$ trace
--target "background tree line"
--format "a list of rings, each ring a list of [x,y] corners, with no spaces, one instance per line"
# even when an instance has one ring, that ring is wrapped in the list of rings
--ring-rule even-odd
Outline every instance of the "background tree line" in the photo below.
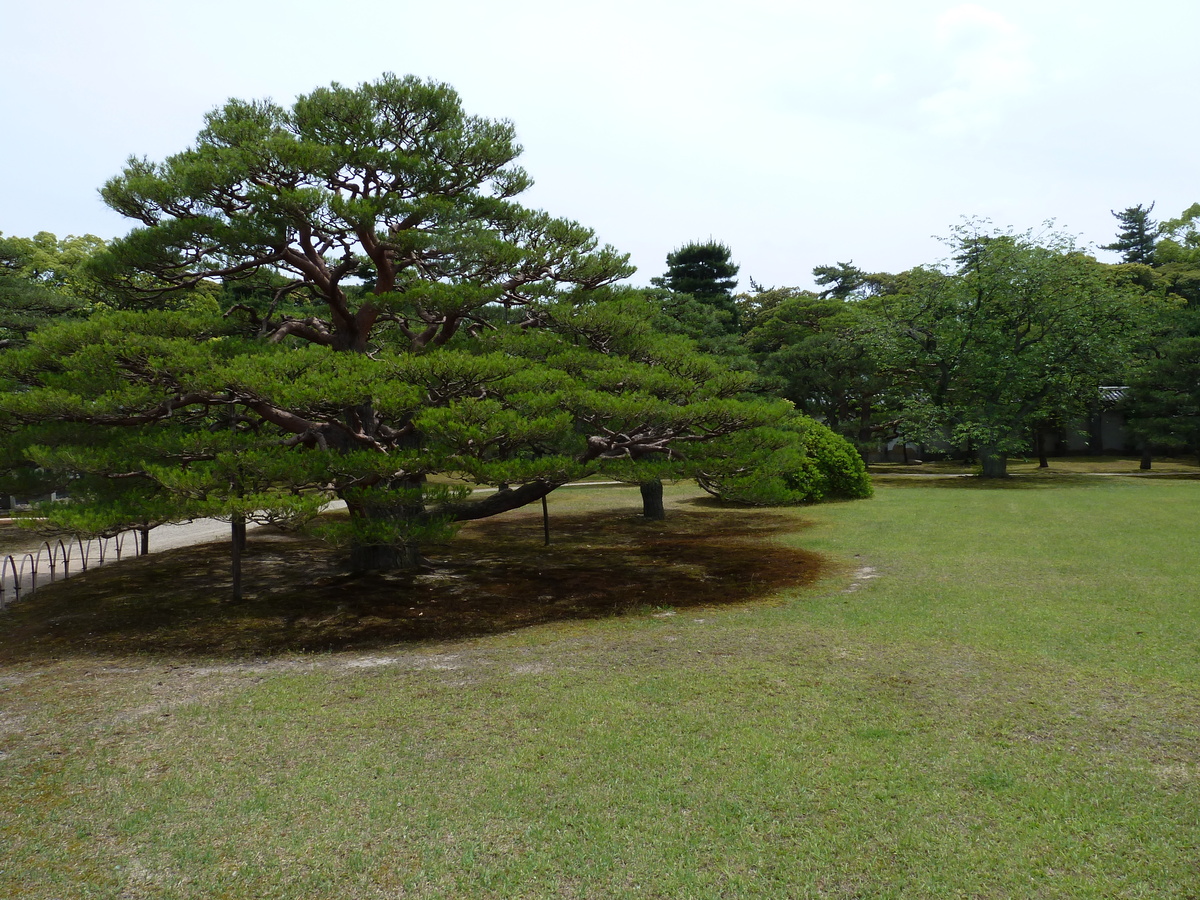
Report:
[[[1052,227],[1020,233],[996,229],[981,220],[965,220],[946,237],[947,259],[896,274],[865,272],[846,261],[813,270],[819,291],[751,285],[753,290],[734,296],[727,280],[736,271],[729,248],[710,242],[687,245],[668,256],[669,273],[657,282],[664,287],[687,283],[675,262],[707,254],[709,269],[723,275],[692,295],[713,310],[698,323],[694,308],[674,297],[664,305],[683,329],[737,366],[755,369],[762,392],[785,398],[853,443],[864,456],[889,442],[914,443],[978,458],[984,476],[1004,476],[1009,454],[1045,454],[1044,437],[1080,429],[1097,411],[1103,385],[1122,388],[1119,407],[1141,447],[1200,453],[1200,329],[1200,207],[1198,203],[1174,219],[1156,224],[1141,205],[1116,213],[1120,233],[1106,249],[1122,253],[1122,263],[1103,264]]]

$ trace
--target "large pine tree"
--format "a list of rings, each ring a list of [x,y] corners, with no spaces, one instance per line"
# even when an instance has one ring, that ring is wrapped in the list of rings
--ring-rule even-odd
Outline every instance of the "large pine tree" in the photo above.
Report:
[[[91,450],[97,474],[149,476],[166,490],[234,517],[308,491],[337,495],[347,503],[352,560],[359,569],[414,565],[420,542],[465,520],[493,515],[540,499],[566,481],[602,471],[641,482],[678,470],[695,446],[780,419],[778,406],[741,399],[748,377],[697,353],[688,340],[655,332],[645,300],[599,290],[632,272],[624,255],[598,245],[590,229],[522,206],[515,199],[528,185],[511,124],[467,116],[449,86],[387,76],[352,89],[333,84],[301,98],[289,109],[267,102],[232,101],[210,115],[194,146],[159,163],[136,158],[102,190],[109,205],[142,224],[102,254],[94,271],[112,289],[146,300],[143,312],[108,313],[41,332],[4,361],[0,420],[26,448],[45,439],[36,430],[58,425],[74,429],[52,445]],[[174,312],[156,301],[166,291],[242,282],[249,290],[223,316],[211,291]],[[448,473],[475,483],[514,485],[510,490],[472,497],[431,476]],[[171,439],[169,447],[136,454],[120,435],[136,429]],[[205,435],[237,434],[236,447],[200,446]],[[163,456],[188,472],[164,471]],[[58,453],[65,469],[79,463]]]

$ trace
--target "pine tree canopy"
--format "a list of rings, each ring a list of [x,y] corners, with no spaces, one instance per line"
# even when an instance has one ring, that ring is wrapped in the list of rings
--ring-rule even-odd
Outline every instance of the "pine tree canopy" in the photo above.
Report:
[[[0,402],[0,416],[14,433],[9,448],[38,446],[38,470],[156,485],[145,496],[178,498],[175,514],[308,514],[312,494],[339,496],[350,510],[347,541],[359,568],[415,564],[417,543],[464,522],[536,501],[567,481],[603,472],[631,480],[686,474],[703,446],[779,420],[789,406],[744,398],[750,377],[697,352],[689,340],[655,331],[648,300],[606,288],[633,272],[624,254],[598,244],[591,230],[516,202],[531,181],[519,166],[512,124],[467,115],[449,86],[390,75],[355,88],[332,85],[299,98],[292,107],[234,100],[210,114],[193,147],[159,162],[135,158],[101,191],[106,202],[141,225],[96,255],[89,273],[113,291],[144,305],[46,329],[0,365],[11,389]],[[727,247],[709,246],[724,263],[711,267],[721,293],[733,286]],[[512,485],[509,490],[471,497],[469,484]],[[135,498],[127,493],[111,510],[126,510]]]
[[[709,301],[731,297],[736,286],[739,267],[731,261],[732,252],[726,245],[710,240],[703,243],[689,243],[669,253],[667,257],[667,273],[655,282],[675,292],[690,294],[697,299]]]
[[[1112,211],[1113,216],[1117,219],[1121,226],[1116,240],[1110,244],[1100,248],[1120,253],[1124,262],[1151,265],[1155,265],[1155,249],[1157,238],[1156,222],[1149,218],[1155,204],[1151,203],[1148,208],[1143,208],[1141,204],[1119,211]]]

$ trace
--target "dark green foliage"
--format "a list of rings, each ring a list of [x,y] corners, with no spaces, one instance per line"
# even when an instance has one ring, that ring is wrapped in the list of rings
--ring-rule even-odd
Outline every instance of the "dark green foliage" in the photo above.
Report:
[[[761,375],[776,393],[792,402],[800,411],[826,424],[864,452],[884,434],[896,402],[877,350],[876,332],[881,328],[876,304],[871,300],[849,301],[822,298],[804,290],[781,288],[752,295],[756,308],[744,341],[758,363]]]
[[[1157,228],[1158,240],[1154,251],[1153,266],[1126,266],[1148,296],[1166,301],[1158,316],[1150,321],[1139,342],[1122,406],[1130,433],[1139,439],[1145,448],[1147,465],[1151,447],[1185,449],[1200,453],[1200,337],[1200,216],[1200,204],[1193,204],[1178,217],[1161,223]]]
[[[812,273],[817,284],[826,288],[818,294],[823,299],[831,297],[840,300],[845,300],[855,295],[869,284],[869,276],[851,262],[839,262],[834,266],[825,265],[815,267]]]
[[[1200,454],[1200,308],[1188,307],[1168,313],[1165,317],[1165,333],[1152,356],[1142,366],[1131,381],[1122,405],[1129,430],[1150,445],[1184,449]]]
[[[753,371],[754,365],[733,325],[733,314],[727,310],[719,309],[688,294],[673,293],[663,288],[646,289],[620,287],[596,293],[597,300],[606,297],[637,297],[647,301],[646,314],[651,316],[654,328],[665,335],[678,335],[692,340],[700,351],[721,357],[728,365],[739,370]]]
[[[1154,265],[1157,229],[1154,220],[1149,218],[1155,204],[1151,203],[1150,207],[1144,208],[1140,205],[1112,213],[1121,225],[1116,241],[1110,244],[1100,248],[1120,253],[1124,262],[1149,265]]]
[[[271,103],[234,100],[209,115],[194,147],[159,163],[132,158],[124,172],[101,191],[108,205],[143,224],[98,261],[94,271],[127,292],[154,298],[166,286],[190,286],[206,278],[274,286],[275,311],[262,322],[265,335],[278,340],[290,335],[330,349],[363,352],[385,333],[415,350],[448,343],[461,331],[480,326],[491,303],[515,309],[552,295],[560,285],[594,288],[632,273],[624,256],[598,244],[588,228],[523,207],[513,199],[531,184],[515,160],[520,153],[511,123],[465,115],[457,94],[446,85],[389,75],[353,89],[335,84],[299,98],[290,110]]]
[[[664,287],[678,293],[687,293],[699,299],[711,302],[718,298],[730,298],[737,284],[736,276],[740,268],[732,262],[732,252],[726,245],[711,240],[702,243],[696,242],[688,243],[667,255],[667,273],[659,279]]]
[[[715,312],[724,330],[731,333],[739,329],[739,311],[733,300],[739,267],[732,262],[732,253],[729,247],[711,239],[706,242],[691,242],[675,250],[667,255],[667,271],[664,276],[653,278],[651,283],[677,294],[687,294]]]
[[[119,477],[120,485],[149,485],[176,505],[151,516],[160,521],[197,515],[306,518],[331,490],[363,511],[343,529],[352,542],[412,548],[420,541],[452,531],[455,522],[491,515],[536,499],[563,482],[602,472],[634,481],[691,474],[691,448],[729,434],[770,424],[781,412],[771,404],[740,399],[750,380],[717,360],[696,353],[687,339],[660,335],[651,325],[647,300],[631,296],[594,304],[571,298],[539,305],[539,328],[499,325],[467,346],[443,346],[415,354],[406,348],[381,347],[371,354],[329,353],[321,347],[247,337],[237,319],[210,311],[109,313],[39,331],[28,348],[8,354],[4,374],[23,389],[5,395],[0,411],[27,459],[60,476]],[[96,489],[78,495],[107,511],[91,532],[144,522],[147,515],[129,504],[138,495],[122,489],[111,503]],[[405,431],[385,453],[354,436],[345,412],[367,405],[382,426]],[[453,473],[478,483],[519,485],[513,491],[473,500],[428,480],[438,473]],[[288,425],[296,418],[311,424],[312,443],[290,438]],[[55,442],[42,439],[48,429],[58,430]]]

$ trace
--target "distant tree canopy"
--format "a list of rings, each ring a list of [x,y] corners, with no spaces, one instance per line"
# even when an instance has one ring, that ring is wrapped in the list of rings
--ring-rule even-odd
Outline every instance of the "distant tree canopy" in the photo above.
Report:
[[[830,298],[845,300],[853,296],[869,283],[869,276],[851,262],[839,262],[834,266],[824,265],[815,267],[812,273],[817,284],[825,288],[818,296],[823,299]]]
[[[1165,308],[1156,323],[1144,336],[1122,406],[1130,431],[1142,441],[1145,462],[1148,467],[1151,447],[1183,449],[1200,454],[1200,269],[1200,203],[1192,205],[1179,216],[1158,224],[1153,266],[1143,284],[1149,292],[1164,299]]]
[[[702,243],[694,242],[686,244],[667,255],[667,273],[656,281],[661,281],[661,286],[680,293],[688,293],[699,299],[710,301],[716,298],[732,296],[737,284],[736,276],[740,268],[732,262],[732,252],[727,245],[710,240]]]
[[[876,307],[866,302],[852,302],[796,289],[776,288],[752,296],[756,309],[744,342],[759,365],[760,373],[770,390],[794,403],[800,411],[824,423],[865,453],[879,441],[887,427],[883,416],[892,382],[884,372],[874,335],[881,325]]]
[[[1122,406],[1129,429],[1148,445],[1187,449],[1194,454],[1200,454],[1200,307],[1190,306],[1169,310],[1164,318],[1162,331],[1152,350],[1133,374]]]
[[[1120,253],[1124,262],[1138,264],[1151,265],[1155,264],[1155,249],[1157,234],[1155,221],[1149,218],[1155,204],[1151,203],[1147,209],[1139,205],[1119,211],[1112,211],[1113,215],[1121,225],[1116,241],[1100,248]]]
[[[737,331],[739,324],[739,312],[733,298],[737,283],[738,266],[732,262],[732,252],[727,245],[711,240],[704,242],[694,242],[683,245],[667,255],[667,273],[652,279],[652,284],[678,294],[686,294],[720,312],[728,331]]]
[[[25,342],[31,332],[49,323],[82,314],[89,306],[80,271],[88,256],[102,245],[100,239],[89,235],[79,238],[73,236],[61,241],[47,231],[32,238],[0,236],[0,349],[17,346]]]
[[[1160,223],[1157,229],[1158,239],[1155,246],[1152,275],[1156,286],[1161,288],[1165,293],[1179,297],[1190,306],[1200,307],[1200,202],[1191,206],[1178,217]]]
[[[957,227],[951,239],[952,262],[939,266],[915,269],[901,276],[894,291],[881,296],[881,312],[889,327],[884,357],[903,386],[902,417],[906,436],[923,441],[949,435],[957,443],[969,443],[979,451],[985,476],[1004,476],[1008,454],[1028,449],[1031,426],[1055,412],[1083,417],[1098,396],[1098,387],[1125,372],[1134,340],[1148,327],[1153,301],[1118,267],[1105,266],[1077,249],[1069,235],[987,232],[976,221]]]

